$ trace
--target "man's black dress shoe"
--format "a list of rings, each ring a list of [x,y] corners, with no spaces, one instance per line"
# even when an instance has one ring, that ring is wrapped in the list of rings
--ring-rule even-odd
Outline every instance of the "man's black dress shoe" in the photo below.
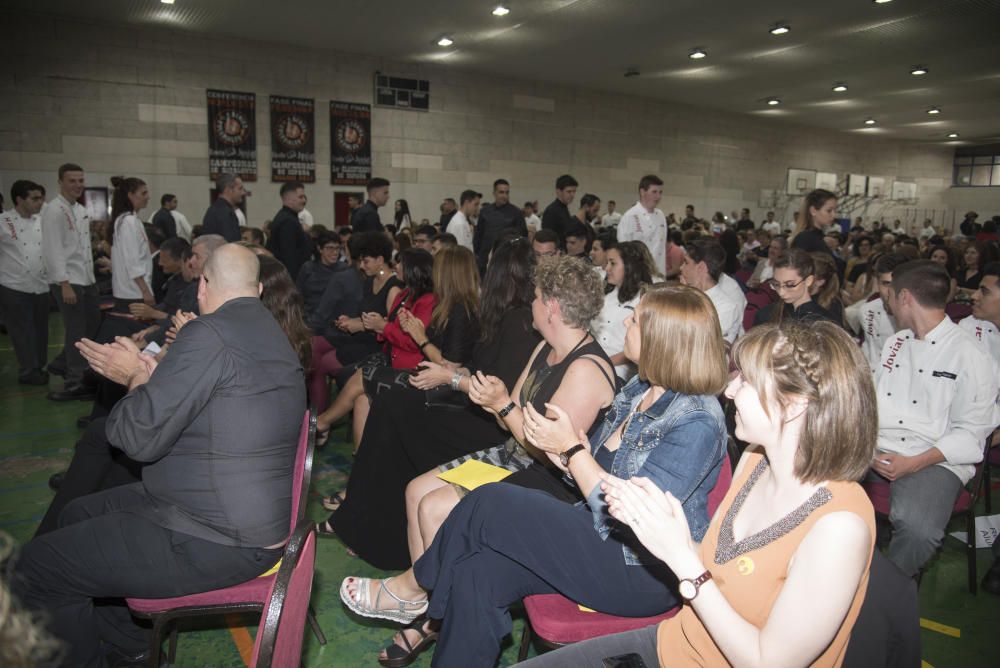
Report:
[[[56,366],[49,364],[45,369],[49,374],[58,376],[65,377],[66,373],[66,369],[62,367]]]
[[[84,401],[96,399],[96,394],[93,389],[80,385],[72,387],[68,387],[60,391],[50,392],[47,396],[48,399],[59,402],[79,400]]]
[[[24,385],[43,386],[48,385],[49,379],[49,375],[43,371],[39,370],[35,370],[35,371],[20,377],[18,383]]]

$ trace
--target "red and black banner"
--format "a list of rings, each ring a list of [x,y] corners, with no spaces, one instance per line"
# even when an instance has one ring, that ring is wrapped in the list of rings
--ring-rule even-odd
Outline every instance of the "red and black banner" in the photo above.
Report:
[[[255,111],[256,98],[254,93],[250,93],[214,90],[208,89],[207,94],[209,145],[210,178],[214,180],[222,173],[234,173],[245,181],[257,181],[257,161]]]
[[[371,105],[365,104],[330,101],[331,152],[331,185],[364,186],[371,178]]]
[[[272,172],[271,181],[277,182],[300,181],[304,183],[315,183],[315,145],[314,100],[271,95],[270,102],[271,137],[272,156],[271,163]]]

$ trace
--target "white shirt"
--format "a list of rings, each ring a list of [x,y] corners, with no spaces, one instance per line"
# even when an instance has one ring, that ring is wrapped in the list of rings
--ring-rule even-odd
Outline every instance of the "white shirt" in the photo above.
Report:
[[[298,217],[300,223],[307,228],[311,228],[314,223],[314,219],[311,213],[307,209],[303,208],[303,210],[299,212]]]
[[[247,222],[246,217],[242,210],[238,207],[234,207],[235,213],[238,220],[238,227],[247,227]]]
[[[860,322],[858,323],[860,331],[864,336],[861,349],[874,374],[880,365],[882,352],[886,342],[896,334],[896,327],[895,323],[886,312],[882,299],[880,298],[864,303],[860,310]]]
[[[445,232],[455,236],[459,245],[464,246],[471,250],[473,249],[473,233],[472,226],[465,215],[461,210],[457,210],[448,224]]]
[[[772,221],[770,222],[764,222],[761,227],[762,230],[766,231],[773,236],[781,234],[781,224],[777,221]]]
[[[740,292],[741,301],[734,300],[731,294],[722,286],[720,274],[720,282],[705,292],[715,307],[719,320],[724,339],[731,344],[743,333],[743,317],[746,305],[745,296]]]
[[[618,225],[623,215],[617,212],[614,212],[603,215],[601,219],[601,224],[604,226],[613,226]]]
[[[958,326],[971,334],[980,342],[995,361],[1000,365],[1000,331],[996,325],[991,322],[980,320],[974,317],[970,316],[959,321]]]
[[[541,219],[535,214],[533,213],[525,218],[526,226],[530,229],[537,231],[541,226]]]
[[[39,214],[24,219],[15,208],[0,214],[0,285],[20,292],[34,294],[48,293],[49,289],[46,275],[42,244],[41,220]]]
[[[51,285],[67,281],[73,285],[88,286],[95,283],[93,261],[90,236],[90,218],[85,208],[77,202],[70,202],[60,194],[50,201],[41,212],[42,241],[46,272]]]
[[[920,239],[928,239],[933,236],[937,234],[936,230],[932,227],[925,227],[921,230],[920,235]]]
[[[601,311],[591,324],[592,333],[595,339],[609,357],[616,354],[623,352],[626,328],[624,322],[634,311],[640,300],[640,295],[636,294],[633,298],[623,304],[619,302],[617,287],[604,296],[604,304]],[[627,363],[615,366],[615,373],[626,382],[637,372],[637,368],[633,363],[626,361]]]
[[[190,242],[191,240],[192,228],[189,222],[183,214],[176,210],[170,211],[176,225],[176,232],[178,236]]]
[[[944,316],[942,321],[921,340],[917,340],[911,330],[903,329],[885,343],[875,378],[879,421],[878,450],[910,456],[918,455],[935,446],[944,456],[946,461],[938,465],[950,470],[965,484],[974,475],[974,464],[981,461],[985,439],[1000,422],[1000,412],[997,408],[998,381],[1000,370],[976,338]]]
[[[651,254],[658,270],[663,275],[666,271],[666,258],[667,226],[665,216],[661,210],[655,208],[652,212],[648,211],[638,202],[624,214],[618,224],[617,237],[619,242],[626,241],[641,241],[645,243]]]
[[[143,278],[148,289],[152,294],[152,256],[142,222],[134,213],[124,213],[114,222],[112,253],[112,292],[114,297],[120,299],[140,299],[144,296],[134,280],[138,278]]]

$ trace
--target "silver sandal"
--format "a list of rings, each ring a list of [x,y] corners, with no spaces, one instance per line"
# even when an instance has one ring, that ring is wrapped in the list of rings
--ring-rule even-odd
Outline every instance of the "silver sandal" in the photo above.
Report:
[[[421,615],[425,613],[429,603],[427,599],[415,601],[401,599],[388,589],[386,585],[393,578],[381,579],[373,606],[369,604],[372,578],[352,578],[348,577],[343,580],[340,590],[340,596],[345,605],[354,613],[364,617],[389,620],[403,624],[409,624]],[[397,609],[391,609],[385,610],[379,609],[379,605],[383,592],[397,603]],[[357,593],[361,601],[355,601],[348,590],[348,582],[353,579],[358,581]]]

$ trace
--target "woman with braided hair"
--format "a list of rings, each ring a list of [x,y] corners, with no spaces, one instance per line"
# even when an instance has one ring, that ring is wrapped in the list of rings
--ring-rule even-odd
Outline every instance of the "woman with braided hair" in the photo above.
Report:
[[[699,545],[694,542],[679,500],[639,478],[621,480],[607,476],[602,484],[610,514],[631,528],[639,542],[679,577],[679,594],[687,603],[678,615],[655,626],[571,645],[523,664],[536,668],[602,666],[603,657],[637,652],[648,666],[840,666],[867,588],[875,535],[874,512],[858,481],[873,461],[878,427],[874,386],[860,350],[843,329],[830,322],[786,322],[757,326],[736,342],[732,352],[738,370],[725,393],[736,405],[736,436],[751,443],[735,470],[733,483]]]

